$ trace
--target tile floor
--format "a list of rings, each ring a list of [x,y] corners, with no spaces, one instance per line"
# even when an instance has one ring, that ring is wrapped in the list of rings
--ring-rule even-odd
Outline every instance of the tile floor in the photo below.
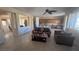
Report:
[[[54,32],[52,29],[52,33],[50,38],[48,38],[48,41],[46,43],[33,41],[31,39],[31,33],[29,32],[25,34],[20,36],[16,33],[12,33],[12,32],[5,33],[4,38],[5,36],[5,42],[4,43],[0,45],[0,51],[71,51],[73,47],[70,47],[62,45],[57,45],[54,40],[53,35],[54,37]]]

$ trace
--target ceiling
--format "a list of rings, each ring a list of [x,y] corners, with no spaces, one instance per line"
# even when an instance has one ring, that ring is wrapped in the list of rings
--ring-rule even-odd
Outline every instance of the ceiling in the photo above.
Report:
[[[64,16],[66,14],[72,11],[71,10],[75,9],[74,7],[0,7],[0,14],[7,14],[8,12],[14,12],[15,13],[23,14],[27,16],[27,15],[30,15],[30,16],[38,16],[38,17],[49,17],[49,16],[51,17],[51,16]],[[47,14],[43,15],[44,12],[45,12],[46,9],[49,9],[49,10],[57,10],[58,11],[50,15],[47,13]],[[4,12],[3,10],[5,10]],[[7,11],[7,12],[6,12]]]
[[[8,15],[8,11],[5,11],[0,9],[0,15]]]
[[[66,14],[67,12],[68,14],[71,9],[71,7],[15,7],[13,8],[26,13],[34,16],[62,16]],[[57,10],[57,12],[56,12],[51,15],[48,14],[44,15],[42,14],[44,13],[46,9],[55,10]]]

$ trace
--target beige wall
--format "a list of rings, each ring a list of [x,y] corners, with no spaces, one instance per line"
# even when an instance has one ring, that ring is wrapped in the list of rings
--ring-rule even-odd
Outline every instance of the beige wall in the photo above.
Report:
[[[8,25],[12,24],[10,22],[10,15],[0,15],[0,22],[2,23],[2,21],[4,18],[7,24]],[[1,24],[1,25],[2,25],[3,24]]]
[[[24,21],[27,20],[27,26],[31,27],[33,30],[33,16],[29,16],[19,15],[19,19],[20,25],[24,25]]]
[[[28,25],[28,21],[29,23],[28,16],[19,15],[19,21],[20,25],[24,25],[24,21],[27,20],[27,27]]]

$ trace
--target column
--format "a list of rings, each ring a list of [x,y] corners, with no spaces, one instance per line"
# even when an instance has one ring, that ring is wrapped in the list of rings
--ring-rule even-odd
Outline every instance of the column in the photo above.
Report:
[[[64,19],[64,28],[63,29],[65,30],[67,28],[68,16],[66,15]]]
[[[36,27],[39,27],[39,17],[36,17]]]
[[[19,23],[19,18],[18,14],[15,13],[11,13],[11,17],[10,22],[11,20],[11,26],[14,31],[18,31]]]
[[[29,25],[31,28],[32,30],[33,28],[33,17],[31,16],[29,16],[28,21]]]

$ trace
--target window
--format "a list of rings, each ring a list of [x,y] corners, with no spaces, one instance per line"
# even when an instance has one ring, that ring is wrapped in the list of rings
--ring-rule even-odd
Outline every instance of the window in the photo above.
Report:
[[[78,17],[75,25],[75,29],[79,30],[79,19]]]

